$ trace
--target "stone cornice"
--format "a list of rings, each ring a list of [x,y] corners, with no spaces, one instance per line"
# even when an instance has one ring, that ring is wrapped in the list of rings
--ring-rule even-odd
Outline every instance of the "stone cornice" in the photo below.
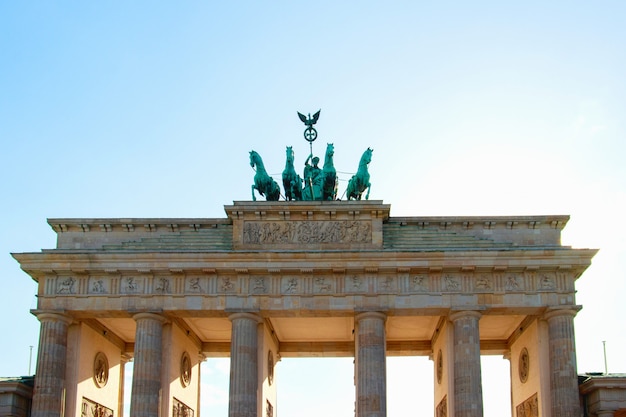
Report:
[[[180,274],[187,273],[239,273],[242,269],[252,273],[276,274],[281,273],[301,273],[309,270],[312,274],[342,271],[350,272],[375,268],[378,274],[389,273],[418,273],[451,271],[477,274],[481,272],[531,271],[555,270],[573,273],[577,276],[588,267],[598,250],[560,248],[553,250],[531,250],[523,249],[500,251],[455,251],[453,257],[447,256],[445,251],[433,252],[356,251],[352,252],[333,251],[283,252],[270,252],[265,255],[263,262],[259,262],[258,252],[246,251],[217,253],[213,252],[146,252],[110,253],[94,251],[74,252],[53,251],[40,253],[27,253],[13,254],[14,258],[20,262],[21,268],[36,279],[46,275],[81,274],[119,274],[123,272]]]

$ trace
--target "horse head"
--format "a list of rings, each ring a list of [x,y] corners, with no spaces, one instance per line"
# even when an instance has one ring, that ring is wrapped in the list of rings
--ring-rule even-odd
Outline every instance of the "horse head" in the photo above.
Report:
[[[329,143],[327,144],[326,155],[330,157],[334,156],[334,145],[333,143]]]
[[[287,146],[286,149],[286,158],[288,163],[293,163],[293,162],[295,158],[295,154],[292,148],[292,146]]]
[[[364,153],[361,159],[361,162],[365,164],[369,164],[371,161],[373,149],[372,149],[368,147],[368,148]]]
[[[255,151],[253,150],[249,152],[250,154],[250,166],[254,168],[260,158],[259,154]]]

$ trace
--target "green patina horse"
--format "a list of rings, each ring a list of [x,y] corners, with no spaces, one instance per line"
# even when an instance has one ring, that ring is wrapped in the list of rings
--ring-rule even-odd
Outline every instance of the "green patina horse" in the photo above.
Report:
[[[324,163],[322,171],[323,185],[323,200],[335,200],[337,196],[337,192],[338,184],[336,170],[334,166],[333,160],[334,152],[334,146],[332,143],[328,143],[327,146]]]
[[[286,162],[285,169],[282,174],[283,186],[286,200],[289,201],[295,200],[296,201],[302,200],[302,179],[296,172],[294,166],[294,152],[291,146],[286,146]]]
[[[250,164],[256,171],[254,178],[254,184],[251,186],[253,202],[257,200],[254,192],[255,188],[261,196],[265,196],[267,201],[278,201],[280,196],[280,189],[278,185],[266,171],[261,156],[256,151],[252,150],[250,153]]]
[[[370,176],[368,170],[368,164],[370,163],[373,150],[369,148],[362,154],[357,172],[349,181],[346,193],[348,200],[354,199],[357,200],[361,200],[362,193],[367,187],[368,191],[364,199],[368,200],[371,186],[370,181]]]

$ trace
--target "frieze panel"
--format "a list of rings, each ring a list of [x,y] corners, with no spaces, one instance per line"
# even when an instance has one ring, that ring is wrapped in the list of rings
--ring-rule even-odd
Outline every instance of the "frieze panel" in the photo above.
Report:
[[[114,415],[113,410],[105,406],[83,397],[81,407],[81,417],[113,417]]]
[[[156,294],[170,294],[173,292],[172,281],[169,277],[155,277],[153,281],[153,292]]]
[[[461,281],[461,277],[455,274],[444,274],[442,277],[442,291],[447,292],[458,292],[462,291]]]
[[[145,281],[144,277],[130,276],[123,276],[120,282],[120,292],[123,294],[139,294],[144,292]]]
[[[110,280],[102,277],[90,277],[89,281],[88,290],[88,294],[106,294],[110,293]]]
[[[492,292],[494,287],[493,282],[493,277],[489,274],[483,273],[475,276],[473,288],[474,288],[474,291],[481,292]]]
[[[444,396],[443,398],[437,406],[436,409],[436,417],[447,417],[447,396]]]
[[[367,290],[367,286],[366,281],[364,277],[356,274],[348,274],[345,278],[345,283],[344,288],[347,293],[361,293]]]
[[[372,242],[372,230],[370,221],[305,221],[283,222],[267,222],[245,221],[243,229],[243,243],[251,245],[284,244],[302,245],[311,244],[364,244]]]
[[[194,417],[194,410],[179,400],[173,396],[172,417]]]
[[[237,293],[239,290],[239,281],[237,278],[229,276],[222,276],[218,278],[218,282],[217,293]]]
[[[539,417],[539,412],[537,392],[535,394],[516,407],[516,417]]]
[[[411,281],[411,290],[419,292],[426,292],[430,291],[430,280],[428,274],[421,274],[412,276]]]
[[[281,281],[281,293],[286,295],[291,294],[298,294],[302,292],[301,283],[299,279],[293,276],[288,277],[283,277]]]
[[[391,276],[380,276],[377,280],[377,292],[382,293],[393,293],[397,292],[397,285],[395,277]]]
[[[56,290],[56,294],[76,294],[77,288],[77,282],[75,278],[71,277],[58,277],[57,280]]]
[[[269,292],[270,283],[270,279],[268,277],[260,276],[252,276],[249,281],[250,291],[248,291],[252,294],[265,294]]]
[[[190,276],[185,279],[185,292],[188,293],[197,293],[195,294],[205,293],[207,289],[207,283],[205,278],[201,276]]]

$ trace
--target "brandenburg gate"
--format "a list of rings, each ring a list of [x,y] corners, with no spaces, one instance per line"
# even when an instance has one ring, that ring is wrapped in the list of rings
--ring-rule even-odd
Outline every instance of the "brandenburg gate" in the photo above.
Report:
[[[38,306],[31,312],[39,318],[41,329],[32,416],[123,416],[123,391],[131,389],[130,417],[198,416],[201,361],[207,357],[230,356],[229,417],[276,417],[277,395],[273,369],[280,357],[354,357],[356,417],[386,417],[386,357],[392,355],[425,355],[433,359],[434,399],[432,410],[414,410],[413,415],[472,417],[483,416],[480,355],[498,354],[510,359],[511,407],[513,416],[580,417],[573,319],[580,308],[575,299],[575,284],[597,251],[561,246],[560,237],[568,216],[442,217],[390,217],[390,206],[380,201],[247,201],[225,206],[226,218],[134,219],[48,219],[57,236],[57,248],[13,255],[38,285]],[[124,387],[124,363],[133,359],[132,387]]]

